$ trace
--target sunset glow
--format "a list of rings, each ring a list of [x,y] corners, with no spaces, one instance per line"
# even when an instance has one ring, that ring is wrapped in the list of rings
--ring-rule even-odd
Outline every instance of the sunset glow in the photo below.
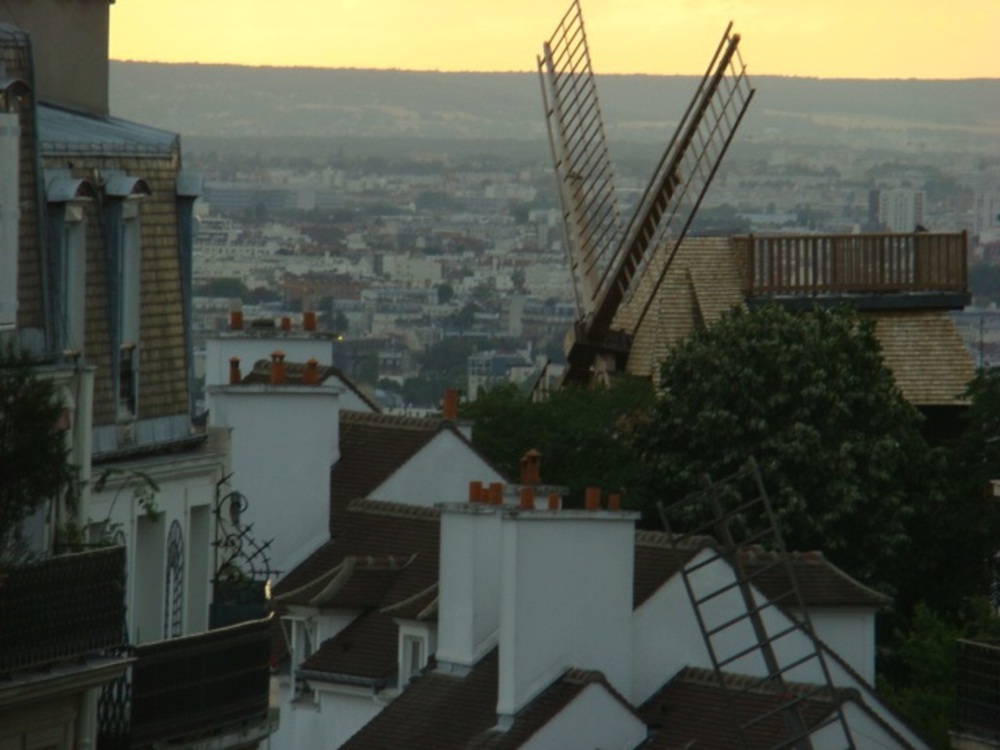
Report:
[[[823,3],[799,0],[584,0],[583,10],[595,70],[606,73],[701,74],[729,20],[743,37],[742,51],[751,73],[830,78],[1000,78],[1000,56],[996,52],[996,34],[1000,24],[1000,3],[995,0],[951,0],[945,3],[920,0],[845,0]],[[113,59],[172,62],[227,63],[258,66],[295,66],[433,70],[518,71],[533,70],[536,55],[569,5],[568,0],[423,0],[308,0],[278,4],[270,0],[121,0],[111,6],[111,55]]]

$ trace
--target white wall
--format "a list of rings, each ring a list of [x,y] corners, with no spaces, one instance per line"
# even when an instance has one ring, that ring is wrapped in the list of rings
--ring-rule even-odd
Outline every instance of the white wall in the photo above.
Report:
[[[450,663],[465,667],[472,667],[497,642],[500,614],[501,519],[499,506],[474,503],[442,506],[441,522],[438,619],[439,637],[436,657],[439,664]]]
[[[281,709],[280,725],[267,744],[268,750],[301,750],[307,748],[324,748],[328,750],[335,750],[372,719],[385,707],[385,703],[368,688],[324,685],[314,692],[304,693],[293,701],[291,681],[282,681],[279,687],[279,697]]]
[[[329,470],[339,456],[338,401],[340,389],[332,386],[257,385],[215,386],[211,391],[214,404],[210,418],[214,425],[231,429],[230,445],[232,476],[228,483],[245,495],[249,505],[243,523],[254,523],[253,534],[258,541],[273,540],[270,549],[270,567],[280,575],[290,571],[329,538]]]
[[[616,689],[625,694],[631,689],[632,647],[631,608],[635,513],[595,511],[519,511],[505,508],[502,519],[502,558],[498,714],[513,715],[571,666],[601,670]]]
[[[870,684],[874,685],[875,675],[875,615],[871,611],[858,608],[841,608],[836,610],[828,609],[819,610],[810,609],[810,618],[813,628],[819,638],[842,658]]]
[[[601,684],[590,684],[567,706],[547,723],[521,746],[522,750],[550,750],[554,748],[599,748],[603,750],[630,750],[637,747],[646,739],[647,729],[643,722],[616,699]]]
[[[388,479],[368,495],[375,499],[413,505],[430,506],[444,502],[464,502],[468,497],[469,481],[482,481],[486,484],[494,482],[507,483],[504,478],[455,434],[444,429]]]

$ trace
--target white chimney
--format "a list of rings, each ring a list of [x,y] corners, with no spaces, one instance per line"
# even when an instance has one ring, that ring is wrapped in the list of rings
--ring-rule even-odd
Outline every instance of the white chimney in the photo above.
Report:
[[[471,667],[497,643],[500,616],[501,506],[477,501],[472,497],[468,504],[441,505],[437,662],[441,671],[460,672]]]
[[[263,384],[215,385],[208,388],[213,403],[210,415],[211,426],[230,428],[230,486],[244,494],[249,504],[244,522],[254,524],[253,537],[259,541],[273,540],[269,549],[271,569],[285,574],[329,538],[330,492],[330,469],[339,457],[339,399],[343,388],[333,385]]]
[[[631,691],[632,655],[632,592],[635,513],[610,510],[528,510],[505,508],[502,512],[501,609],[499,639],[499,690],[497,712],[502,725],[570,667],[601,670],[616,689],[627,695]]]

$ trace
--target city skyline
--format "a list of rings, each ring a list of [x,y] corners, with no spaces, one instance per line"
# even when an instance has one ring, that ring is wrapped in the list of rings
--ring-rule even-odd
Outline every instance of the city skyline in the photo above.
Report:
[[[918,0],[841,0],[836,3],[804,3],[799,0],[584,0],[583,10],[594,67],[601,74],[701,75],[729,20],[743,37],[741,49],[751,74],[838,78],[905,78],[948,79],[1000,77],[1000,59],[993,53],[995,29],[1000,25],[1000,4],[987,0],[953,0],[947,4]],[[568,0],[512,0],[469,3],[465,0],[428,0],[419,4],[406,0],[307,0],[279,6],[265,0],[213,0],[209,3],[179,0],[169,3],[122,2],[111,5],[110,52],[112,59],[258,66],[399,69],[454,71],[533,71],[535,57],[569,6]]]

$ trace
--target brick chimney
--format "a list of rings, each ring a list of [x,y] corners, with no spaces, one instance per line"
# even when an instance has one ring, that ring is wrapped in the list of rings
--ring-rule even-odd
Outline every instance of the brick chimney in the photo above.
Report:
[[[443,398],[442,416],[445,421],[455,422],[458,418],[458,409],[459,397],[458,390],[453,388],[449,388],[444,391]]]
[[[273,384],[285,384],[285,366],[284,361],[285,355],[281,350],[275,350],[271,356],[272,362],[270,372],[270,382]]]
[[[230,366],[229,373],[229,385],[237,385],[242,381],[242,377],[240,369],[240,359],[237,357],[231,357],[229,361]]]

